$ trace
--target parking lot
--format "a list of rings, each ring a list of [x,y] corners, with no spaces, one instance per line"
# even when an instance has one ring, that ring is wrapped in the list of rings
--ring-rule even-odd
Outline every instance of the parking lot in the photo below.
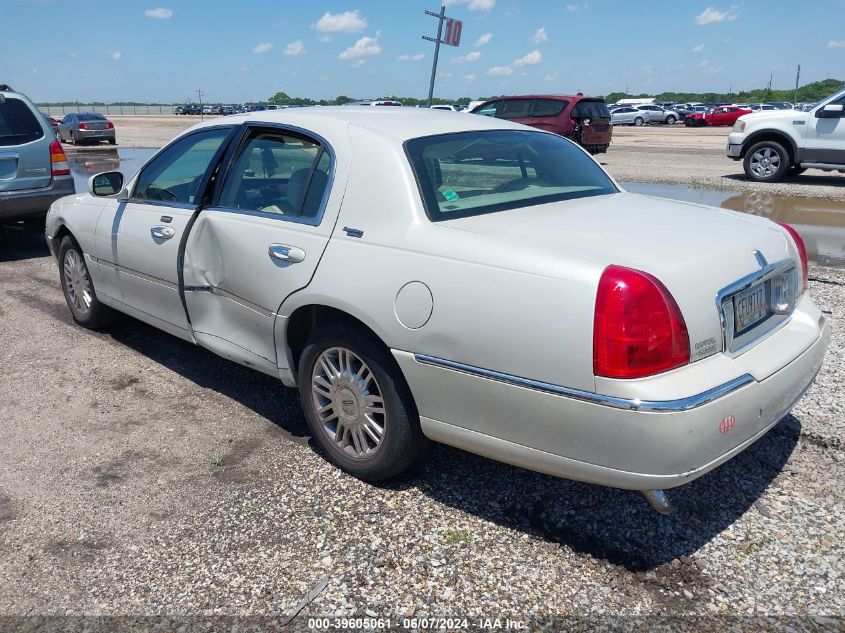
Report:
[[[0,227],[0,419],[0,603],[3,614],[220,615],[292,613],[313,589],[326,586],[295,620],[304,626],[310,616],[333,614],[388,617],[432,616],[513,617],[537,626],[584,615],[703,616],[698,625],[724,630],[718,615],[774,617],[769,626],[832,631],[845,604],[841,549],[845,531],[843,431],[845,427],[845,275],[841,269],[811,268],[810,292],[832,323],[833,340],[819,381],[786,419],[744,453],[694,483],[668,492],[677,513],[667,518],[652,511],[639,494],[547,477],[445,447],[436,448],[419,472],[385,486],[368,485],[341,473],[316,454],[300,412],[297,395],[270,378],[231,363],[126,317],[106,331],[94,333],[73,325],[59,287],[57,271],[39,229],[20,225]]]

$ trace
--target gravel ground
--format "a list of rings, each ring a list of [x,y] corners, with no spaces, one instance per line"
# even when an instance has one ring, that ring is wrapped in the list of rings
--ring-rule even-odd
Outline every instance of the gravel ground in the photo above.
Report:
[[[0,616],[97,615],[180,617],[289,615],[315,587],[326,586],[293,622],[300,629],[314,616],[419,617],[442,616],[513,617],[533,624],[584,630],[620,622],[591,618],[636,616],[641,629],[678,628],[682,621],[658,618],[684,616],[692,631],[727,627],[841,631],[845,615],[845,568],[841,562],[845,524],[843,431],[845,423],[845,271],[814,267],[810,291],[831,320],[834,339],[819,381],[786,419],[741,455],[697,481],[668,493],[677,513],[669,518],[655,514],[638,494],[543,476],[446,447],[437,447],[421,470],[404,479],[377,488],[346,476],[322,460],[309,441],[295,393],[270,378],[228,362],[126,317],[106,332],[93,333],[73,325],[59,288],[56,268],[38,231],[17,227],[0,228]],[[0,618],[0,629],[25,629],[24,622]]]

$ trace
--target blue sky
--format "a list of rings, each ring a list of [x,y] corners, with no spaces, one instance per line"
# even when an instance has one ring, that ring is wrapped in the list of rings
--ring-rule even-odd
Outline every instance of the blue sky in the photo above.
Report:
[[[186,101],[199,87],[211,102],[241,102],[264,99],[281,90],[295,97],[330,98],[339,95],[374,97],[389,94],[423,97],[427,90],[434,45],[419,36],[435,34],[436,21],[422,12],[438,9],[438,0],[245,0],[238,2],[211,0],[0,0],[3,34],[0,38],[0,83],[8,83],[37,101]],[[435,95],[446,98],[511,93],[607,93],[627,89],[631,92],[690,91],[723,91],[764,86],[772,72],[776,89],[793,85],[796,64],[802,64],[801,83],[845,75],[845,0],[703,0],[588,0],[447,0],[447,14],[464,21],[461,48],[442,47]]]

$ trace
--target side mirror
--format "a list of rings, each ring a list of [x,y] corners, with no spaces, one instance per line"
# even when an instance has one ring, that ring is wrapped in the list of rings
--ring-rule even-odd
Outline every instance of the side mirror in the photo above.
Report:
[[[117,171],[112,171],[94,175],[90,177],[88,183],[88,190],[91,195],[101,197],[107,197],[114,196],[121,193],[123,189],[124,178],[122,173]]]
[[[828,104],[816,110],[816,118],[841,118],[843,115],[843,105],[839,104]]]

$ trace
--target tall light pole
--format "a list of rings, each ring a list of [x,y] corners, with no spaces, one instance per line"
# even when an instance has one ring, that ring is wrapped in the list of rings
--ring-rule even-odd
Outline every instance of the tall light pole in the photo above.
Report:
[[[194,92],[196,92],[198,99],[200,110],[201,116],[201,120],[204,121],[204,116],[202,102],[202,98],[204,94],[202,90],[198,89]]]
[[[797,98],[799,83],[801,68],[800,63],[797,68],[795,87],[794,97],[793,101],[793,105],[797,102]]]
[[[442,0],[439,13],[434,13],[428,10],[424,13],[438,18],[438,26],[436,38],[433,39],[435,45],[427,103],[429,108],[432,106],[433,94],[441,40],[442,30],[445,13],[445,0]],[[432,41],[432,38],[423,36],[423,39]]]

